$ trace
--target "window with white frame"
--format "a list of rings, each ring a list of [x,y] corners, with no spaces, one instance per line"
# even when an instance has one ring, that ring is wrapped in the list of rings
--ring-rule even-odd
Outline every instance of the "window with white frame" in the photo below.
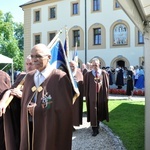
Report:
[[[101,28],[94,28],[93,30],[94,36],[93,40],[94,38],[94,45],[100,45],[101,43]]]
[[[113,32],[113,44],[116,45],[124,45],[128,44],[128,38],[127,40],[128,36],[128,32],[127,27],[123,24],[118,24],[114,27]]]

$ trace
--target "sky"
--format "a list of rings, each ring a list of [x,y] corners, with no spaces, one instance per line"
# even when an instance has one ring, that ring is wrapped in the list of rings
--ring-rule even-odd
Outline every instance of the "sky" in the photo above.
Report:
[[[0,9],[3,13],[4,14],[8,12],[12,12],[11,13],[13,17],[13,21],[16,22],[20,23],[21,21],[23,24],[24,20],[24,13],[21,7],[18,7],[21,5],[31,0],[0,0],[1,4],[0,5]]]

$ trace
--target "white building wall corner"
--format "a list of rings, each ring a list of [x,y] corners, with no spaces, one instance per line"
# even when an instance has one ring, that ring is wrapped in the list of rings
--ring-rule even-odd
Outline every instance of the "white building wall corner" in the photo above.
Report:
[[[90,61],[93,57],[97,56],[103,59],[104,60],[106,65],[109,66],[113,62],[111,61],[118,57],[118,56],[122,56],[128,60],[130,65],[138,65],[139,63],[139,57],[143,57],[143,47],[139,47],[135,46],[135,27],[134,25],[125,13],[121,10],[113,10],[113,1],[109,2],[103,1],[102,0],[101,11],[97,13],[91,13],[91,1],[87,1],[87,31],[89,31],[89,28],[96,23],[102,24],[105,28],[106,32],[106,47],[101,49],[91,49],[89,50],[87,45],[87,62],[88,61]],[[78,26],[82,28],[84,33],[85,31],[85,8],[84,1],[78,1],[80,5],[79,15],[72,17],[70,11],[71,13],[71,8],[70,8],[72,0],[63,0],[65,1],[52,2],[49,4],[47,3],[44,5],[31,8],[30,17],[31,15],[31,31],[30,36],[34,35],[32,34],[41,32],[42,34],[42,42],[47,45],[47,33],[50,31],[57,31],[66,26],[67,26],[68,30],[75,26]],[[122,47],[118,48],[114,47],[115,48],[111,47],[111,43],[110,39],[111,31],[110,29],[113,23],[121,20],[126,21],[128,24],[130,29],[130,35],[129,37],[130,43],[128,47]],[[33,24],[33,10],[37,8],[40,8],[42,13],[42,21],[41,23]],[[48,18],[48,7],[51,5],[57,6],[57,18],[54,20],[49,21]],[[85,44],[83,49],[78,51],[79,58],[83,63],[85,60]],[[64,40],[65,34],[65,33],[61,34],[61,36]],[[87,33],[87,43],[88,45],[88,36],[92,36]],[[84,39],[80,39],[85,42],[85,34],[83,35]],[[31,45],[33,40],[32,41],[33,36],[31,39]],[[28,15],[30,14],[26,14],[24,15]],[[73,37],[68,37],[71,38]]]

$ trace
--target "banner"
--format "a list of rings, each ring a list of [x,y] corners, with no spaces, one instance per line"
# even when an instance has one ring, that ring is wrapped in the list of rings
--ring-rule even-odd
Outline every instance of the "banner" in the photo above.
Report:
[[[77,41],[76,44],[74,52],[72,59],[74,61],[78,64],[78,59],[77,46]]]
[[[70,67],[69,62],[67,57],[63,46],[62,43],[59,38],[58,38],[52,46],[51,45],[50,52],[52,57],[50,61],[50,63],[54,69],[55,68],[60,69],[66,72],[68,75],[71,81],[73,88],[74,92],[73,103],[74,103],[76,99],[79,95],[80,94],[78,89],[77,84],[74,80],[72,74]]]

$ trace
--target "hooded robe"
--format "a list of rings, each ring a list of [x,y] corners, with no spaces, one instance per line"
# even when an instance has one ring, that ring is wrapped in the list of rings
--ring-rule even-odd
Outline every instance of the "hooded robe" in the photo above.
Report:
[[[54,69],[50,74],[40,86],[42,89],[37,95],[36,105],[34,109],[32,119],[33,123],[32,142],[32,143],[29,142],[29,118],[27,106],[31,101],[34,96],[35,92],[33,92],[33,87],[35,87],[35,84],[33,79],[34,77],[35,71],[29,73],[26,78],[24,85],[21,107],[21,137],[20,150],[29,150],[30,148],[30,144],[33,144],[32,145],[32,150],[71,150],[72,138],[72,101],[73,95],[71,83],[66,73],[60,70]],[[45,108],[42,107],[42,102],[44,97],[47,97],[47,101],[49,99],[50,103],[45,104]]]
[[[80,94],[79,97],[78,97],[73,105],[73,124],[74,126],[78,126],[82,124],[82,116],[83,102],[83,90],[84,92],[83,87],[83,77],[82,72],[78,69],[77,69],[74,75],[75,76],[73,76],[77,83]]]
[[[21,99],[15,96],[14,96],[12,100],[7,108],[5,113],[4,116],[4,131],[6,147],[6,150],[19,150],[20,142],[20,121],[21,105]],[[23,73],[19,74],[14,84],[12,85],[11,89],[16,88],[25,76],[26,74],[25,72],[21,72]]]
[[[9,75],[5,72],[1,70],[0,71],[0,101],[5,91],[6,90],[10,88],[11,84]],[[3,121],[3,117],[4,116],[0,117],[0,148],[1,150],[5,150],[5,146],[4,135],[4,130]]]
[[[109,84],[109,80],[108,73],[104,70],[102,70],[101,75],[99,77],[100,83],[98,84],[99,88],[99,92],[97,94],[96,88],[97,86],[95,81],[95,77],[92,72],[93,71],[87,72],[84,76],[84,85],[85,93],[87,108],[87,121],[90,122],[91,122],[91,126],[97,126],[97,122],[99,121],[103,121],[104,120],[109,121],[108,106],[108,102]]]

